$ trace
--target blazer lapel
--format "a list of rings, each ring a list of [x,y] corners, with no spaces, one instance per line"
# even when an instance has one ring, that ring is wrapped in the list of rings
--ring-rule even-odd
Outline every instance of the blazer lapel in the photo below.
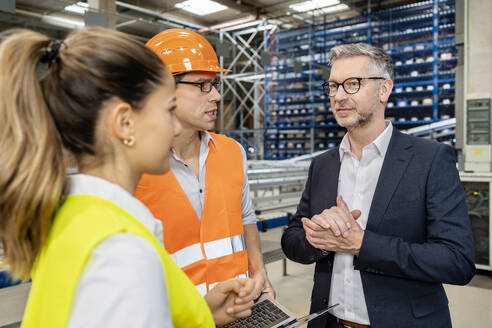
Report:
[[[317,182],[320,186],[320,190],[325,190],[324,203],[326,210],[332,206],[336,206],[336,199],[338,192],[338,183],[341,163],[340,162],[339,149],[338,147],[329,151],[328,155],[325,159],[321,166],[323,168]]]
[[[412,144],[409,139],[395,128],[394,128],[391,140],[386,153],[375,191],[368,218],[367,229],[373,231],[377,231],[379,225],[385,213],[389,203],[413,155],[411,150]]]

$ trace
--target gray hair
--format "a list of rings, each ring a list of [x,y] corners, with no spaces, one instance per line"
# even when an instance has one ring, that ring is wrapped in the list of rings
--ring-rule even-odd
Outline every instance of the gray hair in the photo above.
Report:
[[[369,56],[372,60],[374,73],[379,74],[386,78],[394,80],[394,67],[392,59],[390,55],[380,48],[364,43],[357,43],[353,44],[338,45],[330,49],[330,58],[331,66],[338,59],[349,57],[360,56]]]

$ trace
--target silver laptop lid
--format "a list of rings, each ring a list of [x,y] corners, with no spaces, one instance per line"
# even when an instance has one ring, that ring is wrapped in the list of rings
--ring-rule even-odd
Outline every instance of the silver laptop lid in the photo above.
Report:
[[[287,323],[280,326],[277,328],[294,328],[299,327],[308,322],[324,314],[328,311],[334,307],[338,305],[338,303],[337,303],[317,312],[309,314],[305,316],[295,320],[292,322]]]

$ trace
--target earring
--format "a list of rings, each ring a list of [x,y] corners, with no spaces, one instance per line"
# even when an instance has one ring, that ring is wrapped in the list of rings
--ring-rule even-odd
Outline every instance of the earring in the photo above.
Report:
[[[128,139],[124,139],[123,142],[123,143],[129,147],[132,147],[135,143],[135,138],[134,136],[130,136]]]

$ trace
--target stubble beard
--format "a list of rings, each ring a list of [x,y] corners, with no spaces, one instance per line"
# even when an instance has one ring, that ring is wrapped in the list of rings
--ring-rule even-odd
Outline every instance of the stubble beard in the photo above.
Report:
[[[335,110],[334,116],[336,120],[339,125],[347,129],[362,128],[367,126],[372,121],[377,110],[377,103],[374,103],[372,107],[367,111],[362,113],[357,110],[358,109],[354,107],[355,117],[346,117],[347,121],[343,123],[344,117],[339,117]]]
[[[372,120],[375,112],[373,108],[371,108],[371,110],[367,112],[363,113],[361,113],[356,110],[355,111],[355,117],[351,118],[352,117],[347,117],[347,119],[344,123],[345,118],[339,117],[336,113],[335,116],[336,120],[339,125],[348,129],[358,128],[367,126]]]

